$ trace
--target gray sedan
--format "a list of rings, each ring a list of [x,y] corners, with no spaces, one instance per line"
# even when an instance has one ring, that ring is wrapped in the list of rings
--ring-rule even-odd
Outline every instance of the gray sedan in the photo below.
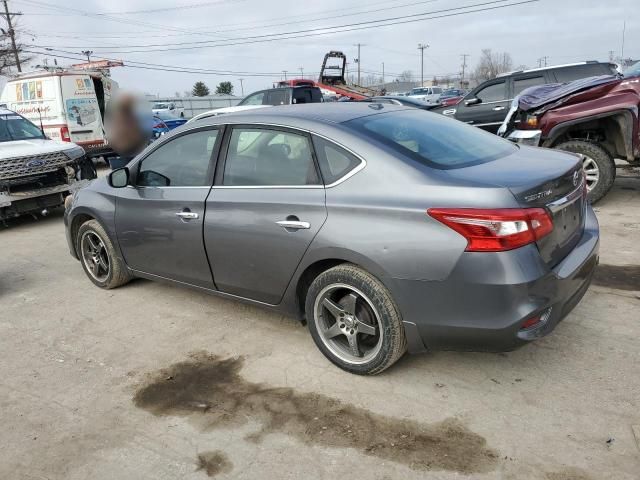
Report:
[[[599,233],[597,221],[587,201],[580,159],[570,154],[515,145],[463,123],[421,110],[382,104],[336,103],[275,107],[204,119],[179,128],[154,143],[127,165],[76,193],[66,208],[65,223],[71,254],[79,259],[89,279],[100,288],[115,288],[136,277],[167,281],[294,315],[306,322],[318,349],[337,366],[357,374],[378,374],[405,354],[440,349],[509,350],[548,334],[578,303],[588,287],[598,256]]]

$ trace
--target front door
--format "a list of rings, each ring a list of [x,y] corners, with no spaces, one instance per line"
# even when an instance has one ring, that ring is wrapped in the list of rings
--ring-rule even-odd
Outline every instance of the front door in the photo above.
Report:
[[[216,152],[221,139],[218,129],[210,128],[189,132],[165,142],[132,167],[134,186],[120,190],[116,206],[116,223],[119,243],[127,264],[134,270],[206,288],[214,288],[212,277],[206,254],[202,235],[205,210],[205,201],[211,189]]]
[[[510,100],[508,96],[507,84],[505,79],[501,79],[482,86],[477,90],[466,96],[464,100],[455,107],[456,111],[455,118],[471,125],[479,127],[492,133],[496,133],[506,116],[510,107]],[[476,103],[473,103],[473,99],[480,100]]]
[[[304,253],[326,219],[325,194],[314,159],[309,135],[295,130],[250,126],[235,126],[228,136],[227,152],[223,168],[219,168],[215,185],[206,202],[207,211],[204,228],[205,243],[217,288],[223,292],[271,304],[279,303]]]

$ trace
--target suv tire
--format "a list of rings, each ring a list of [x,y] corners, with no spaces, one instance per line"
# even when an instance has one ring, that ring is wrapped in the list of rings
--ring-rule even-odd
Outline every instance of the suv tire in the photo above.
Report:
[[[113,289],[130,281],[131,277],[124,262],[117,253],[110,239],[98,221],[90,220],[81,225],[76,236],[76,249],[83,268],[88,278],[97,286],[104,289]]]
[[[399,310],[385,286],[376,278],[364,270],[352,264],[342,264],[321,273],[310,285],[306,298],[305,309],[311,335],[318,348],[332,363],[349,372],[362,375],[371,375],[378,374],[392,365],[405,353],[407,347],[405,334]]]
[[[594,170],[594,162],[597,169],[597,179],[588,192],[588,198],[590,203],[594,204],[606,195],[613,185],[616,175],[616,168],[614,160],[607,150],[598,144],[593,142],[578,140],[573,140],[556,145],[557,149],[584,155],[586,158],[583,164],[586,172]],[[587,165],[588,161],[592,165]]]

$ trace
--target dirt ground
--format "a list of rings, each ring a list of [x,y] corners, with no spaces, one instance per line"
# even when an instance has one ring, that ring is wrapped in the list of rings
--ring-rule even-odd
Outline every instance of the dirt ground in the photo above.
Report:
[[[175,286],[139,280],[114,291],[99,291],[85,276],[79,263],[68,255],[61,211],[41,220],[22,218],[0,229],[0,479],[260,479],[427,479],[638,480],[640,471],[640,178],[625,177],[622,170],[613,191],[596,207],[601,226],[601,266],[584,300],[551,336],[509,354],[440,352],[406,357],[380,376],[367,378],[346,374],[330,364],[316,349],[306,328],[292,320],[255,308]]]

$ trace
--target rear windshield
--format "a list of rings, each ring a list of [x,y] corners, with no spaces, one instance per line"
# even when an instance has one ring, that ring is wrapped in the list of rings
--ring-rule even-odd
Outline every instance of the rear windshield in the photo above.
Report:
[[[468,126],[457,120],[447,118],[441,115],[412,109],[367,116],[345,122],[346,125],[390,147],[398,152],[426,165],[442,169],[458,168],[492,161],[512,154],[518,147],[514,144],[475,127]]]
[[[28,120],[21,116],[16,114],[12,114],[8,115],[0,115],[0,142],[3,142],[19,140],[40,139],[45,138],[41,130],[35,125]]]

